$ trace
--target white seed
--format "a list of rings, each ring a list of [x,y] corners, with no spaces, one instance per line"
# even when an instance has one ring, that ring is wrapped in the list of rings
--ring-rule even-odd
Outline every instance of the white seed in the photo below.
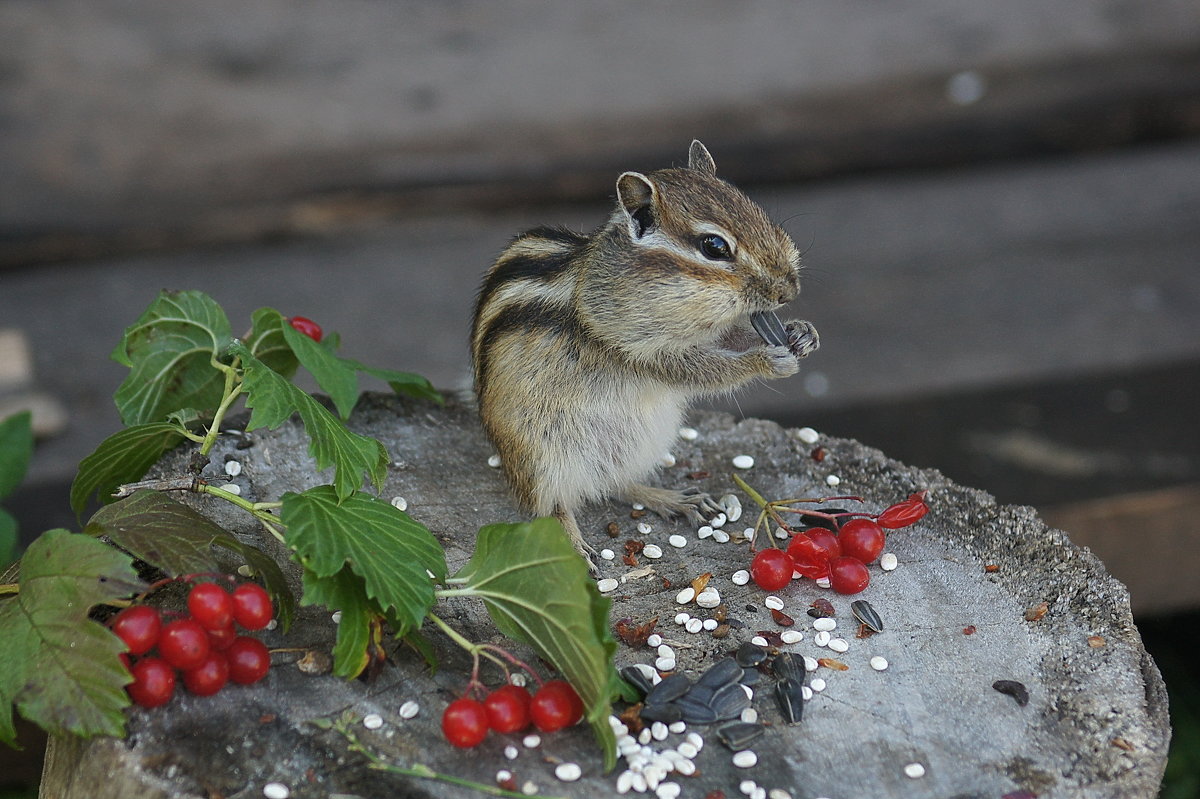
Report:
[[[699,433],[696,429],[689,427],[681,427],[678,431],[678,435],[682,440],[692,441],[698,439]]]
[[[651,525],[645,522],[638,522],[636,530],[637,528],[638,533],[645,535],[651,533],[652,529]]]
[[[271,619],[267,624],[265,630],[272,631],[276,629],[278,625],[278,619]]]
[[[754,461],[753,457],[744,454],[735,456],[732,460],[732,465],[736,468],[745,470],[754,467]]]
[[[834,474],[829,474],[825,479],[826,484],[831,487],[835,487],[839,485],[841,481],[839,476]]]
[[[582,775],[582,769],[577,763],[571,762],[564,762],[559,764],[555,768],[555,775],[560,781],[567,782],[573,782],[579,779]]]
[[[403,719],[411,719],[415,717],[419,714],[420,706],[415,700],[409,700],[400,705],[399,714]]]
[[[822,617],[814,620],[812,625],[815,630],[822,631],[831,631],[836,628],[837,624],[835,619],[827,617]]]
[[[340,624],[342,616],[342,611],[338,610],[331,613],[331,619],[332,623],[336,624]]]
[[[655,792],[658,799],[677,799],[681,793],[682,789],[678,783],[672,782],[664,782],[659,785]]]
[[[904,768],[904,772],[906,776],[915,779],[923,777],[925,773],[925,769],[923,765],[917,762],[908,764]]]
[[[684,625],[691,618],[690,614],[684,612],[680,612],[675,616],[674,620],[677,625]]]
[[[712,535],[713,540],[718,543],[727,543],[730,539],[730,534],[724,531],[725,530],[715,529]]]
[[[521,673],[512,673],[509,678],[509,683],[515,686],[520,687],[525,686],[527,681],[525,675]]]
[[[235,477],[241,474],[242,470],[242,465],[239,461],[231,460],[224,463],[224,470],[227,475],[231,477]]]
[[[750,794],[749,799],[766,799],[767,792],[765,788],[759,786]]]
[[[655,660],[655,668],[662,672],[669,672],[674,670],[676,666],[676,659],[673,657],[660,657]]]
[[[794,644],[803,640],[803,634],[798,631],[791,629],[783,631],[780,635],[781,641],[786,644]]]
[[[767,639],[761,636],[755,636],[751,639],[751,643],[752,643],[758,646],[765,647],[769,646]]]
[[[796,435],[803,443],[810,444],[816,443],[819,439],[819,433],[810,427],[803,427],[796,431]]]
[[[290,789],[284,784],[276,782],[270,782],[263,786],[262,792],[266,799],[287,799],[290,795]]]
[[[667,539],[670,545],[677,548],[682,548],[686,546],[688,541],[684,535],[674,534]]]
[[[756,723],[758,720],[758,711],[752,707],[747,707],[740,713],[740,720],[745,723]]]
[[[831,582],[830,578],[826,577],[822,577],[815,580],[816,585],[821,588],[827,589],[831,587]]]
[[[889,665],[887,659],[881,656],[872,656],[869,662],[871,667],[879,672],[887,669]]]
[[[605,578],[598,581],[597,585],[597,589],[602,593],[610,592],[618,588],[620,584],[618,580],[613,578]]]
[[[743,569],[735,572],[731,577],[731,581],[736,585],[742,586],[748,584],[751,578],[750,574],[748,570]]]
[[[677,721],[668,725],[668,728],[671,733],[680,734],[684,733],[686,731],[687,727],[686,723],[682,721]]]
[[[633,503],[631,506],[632,510],[639,511],[645,510],[644,504],[640,503]]]
[[[397,496],[392,498],[391,505],[402,511],[406,511],[408,506],[408,502],[406,498],[402,496]]]
[[[753,700],[754,696],[754,692],[752,688],[748,685],[744,684],[740,684],[740,686],[746,695],[748,699]]]
[[[676,459],[673,454],[668,452],[663,454],[660,458],[661,464],[665,467],[672,467],[676,465]]]
[[[512,779],[513,775],[512,772],[506,769],[501,769],[496,772],[495,779],[496,783],[502,783]]]
[[[655,721],[651,726],[651,734],[654,740],[661,741],[665,739],[669,733],[667,725],[660,721]]]
[[[619,775],[616,782],[616,790],[618,794],[625,794],[629,792],[632,786],[632,779],[634,775],[632,771],[626,770]]]
[[[703,749],[704,743],[703,737],[698,732],[689,732],[687,735],[687,742],[691,743],[696,748],[697,752]]]
[[[683,741],[677,748],[678,753],[689,760],[694,758],[698,754],[699,750],[694,744],[689,741]]]
[[[702,540],[709,537],[713,536],[714,532],[714,528],[709,525],[704,525],[696,530],[697,537]]]
[[[780,540],[784,540],[790,537],[790,533],[782,527],[777,527],[774,532],[775,537]]]
[[[889,552],[882,555],[879,561],[880,568],[885,571],[890,571],[896,569],[898,565],[898,557],[893,553]]]
[[[826,681],[822,678],[814,678],[810,683],[811,689],[815,692],[822,692],[827,686]]]
[[[538,786],[531,780],[524,783],[521,787],[521,792],[527,795],[532,796],[538,793]]]
[[[675,657],[675,652],[672,647],[664,643],[659,645],[656,650],[659,657]]]
[[[220,486],[221,489],[227,492],[236,496],[240,496],[241,492],[241,489],[239,485],[235,483],[228,483],[223,486]]]
[[[688,586],[678,592],[675,598],[676,604],[686,604],[692,601],[696,595],[695,588]]]
[[[831,639],[831,636],[829,632],[823,630],[816,633],[813,640],[814,644],[819,647],[827,647]]]
[[[530,734],[525,736],[522,740],[523,745],[527,748],[536,748],[540,746],[541,740],[540,736],[536,734]]]
[[[724,526],[728,520],[727,514],[722,512],[715,515],[710,521],[711,526],[715,528],[720,528]]]
[[[245,577],[253,577],[255,573],[252,567],[247,564],[242,564],[237,568],[237,572],[240,576]]]
[[[710,587],[706,587],[696,598],[696,604],[703,608],[714,608],[721,604],[721,599],[718,591],[714,588]]]
[[[660,634],[654,633],[647,637],[646,643],[652,647],[656,647],[660,646],[664,642]]]
[[[615,553],[612,549],[605,548],[600,551],[600,557],[605,560],[612,561],[615,557]]]
[[[801,688],[802,699],[806,702],[812,699],[813,695],[813,691],[810,687],[806,685],[802,685]]]
[[[383,724],[383,718],[378,714],[373,713],[365,715],[362,721],[363,726],[368,729],[379,729]]]
[[[741,518],[742,512],[742,506],[739,498],[736,495],[728,494],[721,497],[718,503],[724,511],[729,522],[736,522]]]
[[[849,643],[843,638],[837,637],[839,638],[833,638],[829,641],[828,646],[832,651],[839,653],[845,653],[849,648]]]
[[[502,463],[501,457],[497,454],[493,454],[487,459],[487,463],[489,467],[495,468],[499,468]]]
[[[767,796],[768,799],[792,799],[792,795],[786,790],[779,788],[773,788],[768,791]]]
[[[645,727],[638,733],[638,742],[644,745],[648,744],[652,739],[652,732],[649,727]]]
[[[732,760],[734,766],[740,768],[750,768],[756,765],[758,761],[757,754],[751,750],[744,750],[734,754]]]
[[[654,544],[648,544],[643,549],[643,555],[648,558],[653,559],[657,559],[662,557],[663,552],[661,548]]]
[[[715,619],[710,618],[704,620],[702,624],[703,629],[707,631],[713,631],[719,626],[719,622]]]
[[[784,606],[783,601],[778,596],[772,595],[768,595],[764,600],[764,605],[769,609],[778,610],[782,610]]]
[[[637,669],[648,679],[652,679],[658,675],[653,670],[648,664],[636,663],[632,666]],[[655,646],[661,645],[661,641],[660,644],[656,644]]]
[[[685,626],[687,633],[696,634],[703,630],[703,620],[694,617],[689,620]]]
[[[820,667],[817,659],[810,656],[807,655],[803,656],[806,672],[814,672]]]
[[[746,780],[742,780],[739,785],[739,791],[743,794],[748,796],[757,787],[757,783],[753,780],[748,779]]]

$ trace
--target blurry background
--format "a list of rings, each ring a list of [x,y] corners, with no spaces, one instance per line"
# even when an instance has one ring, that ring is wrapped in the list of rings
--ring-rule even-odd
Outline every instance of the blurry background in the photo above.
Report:
[[[1200,420],[1200,11],[1193,0],[1011,0],[997,4],[956,0],[722,3],[388,2],[345,0],[178,3],[3,0],[0,4],[0,417],[31,404],[43,434],[24,488],[8,502],[29,537],[52,525],[74,526],[65,493],[77,462],[120,425],[110,398],[125,371],[106,356],[159,288],[198,288],[215,296],[240,330],[260,305],[311,317],[344,337],[344,352],[369,363],[421,372],[442,387],[458,386],[468,371],[466,332],[478,279],[512,234],[537,223],[592,229],[607,215],[617,174],[683,163],[692,137],[707,143],[722,175],[743,187],[791,232],[804,252],[806,284],[794,311],[819,327],[823,346],[796,378],[752,389],[715,406],[862,440],[900,459],[1026,505],[1097,553],[1129,588],[1147,643],[1166,673],[1178,732],[1167,796],[1192,796],[1200,784],[1185,755],[1200,750],[1195,698],[1172,641],[1200,606]]]

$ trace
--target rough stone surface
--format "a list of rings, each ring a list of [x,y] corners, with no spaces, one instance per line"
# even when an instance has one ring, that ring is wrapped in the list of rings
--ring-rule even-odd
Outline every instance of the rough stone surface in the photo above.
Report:
[[[865,640],[855,638],[849,599],[799,580],[778,593],[806,637],[786,650],[844,661],[847,671],[818,670],[829,686],[807,705],[801,724],[784,726],[765,677],[753,704],[770,728],[755,744],[758,766],[740,770],[707,727],[695,777],[674,776],[689,798],[717,789],[735,797],[744,778],[798,797],[998,797],[1021,789],[1047,797],[1154,797],[1165,765],[1169,734],[1165,690],[1130,616],[1127,592],[1092,554],[1043,524],[1029,507],[997,506],[989,495],[952,484],[936,471],[910,469],[855,441],[821,438],[822,461],[792,432],[769,422],[701,412],[691,420],[701,436],[675,445],[676,464],[660,476],[665,485],[694,485],[719,496],[732,490],[730,458],[751,453],[757,465],[741,475],[766,497],[815,497],[827,494],[826,475],[840,476],[839,493],[860,495],[872,511],[926,488],[934,510],[916,526],[890,534],[887,550],[897,553],[901,567],[887,574],[872,566],[872,583],[864,594],[883,617],[885,632]],[[267,782],[284,782],[294,797],[463,796],[462,787],[375,771],[338,736],[307,723],[313,719],[379,713],[385,725],[358,735],[387,760],[491,783],[499,769],[511,769],[519,786],[531,780],[544,795],[583,797],[613,795],[617,773],[604,775],[589,731],[583,726],[544,737],[538,750],[527,749],[516,736],[493,735],[467,756],[443,742],[438,728],[441,710],[465,684],[467,659],[434,631],[428,631],[444,663],[432,676],[410,650],[395,649],[394,662],[371,684],[303,675],[295,666],[297,652],[279,652],[264,682],[204,699],[184,695],[162,710],[131,712],[128,741],[52,742],[42,795],[60,797],[258,797]],[[589,508],[580,521],[592,544],[617,549],[631,537],[662,545],[665,555],[613,593],[612,619],[658,620],[658,630],[677,651],[680,669],[693,676],[759,630],[778,630],[762,603],[765,591],[731,583],[729,576],[748,562],[747,545],[697,539],[690,524],[647,517],[653,531],[639,536],[627,507],[611,504]],[[485,465],[490,451],[469,409],[452,400],[445,408],[368,394],[352,417],[352,427],[384,441],[394,461],[382,496],[404,495],[410,512],[444,543],[452,571],[469,558],[473,531],[485,523],[520,519],[497,471]],[[254,433],[254,447],[236,451],[230,439],[215,449],[208,472],[217,473],[228,454],[244,463],[238,482],[245,498],[267,500],[320,483],[297,423]],[[720,591],[728,617],[746,624],[722,640],[674,626],[676,592],[705,571]],[[271,647],[329,648],[335,628],[322,608],[305,608],[290,633],[263,636]],[[815,647],[806,607],[819,595],[831,599],[850,649],[843,656]],[[483,612],[470,601],[442,605],[440,614],[474,640],[499,640]],[[229,529],[257,541],[263,537],[241,513],[207,498],[186,499]],[[990,687],[999,679],[1020,681],[1030,689],[1027,707]],[[580,762],[584,778],[568,785],[553,777],[557,761]],[[620,647],[617,665],[654,662],[653,650]],[[181,470],[190,454],[176,451],[159,464],[163,474]],[[601,576],[620,578],[634,571],[619,560],[601,564]],[[421,703],[420,715],[403,721],[398,708],[410,698]],[[1024,621],[1024,611],[1045,601],[1049,609],[1039,621]],[[730,530],[754,524],[753,503],[742,495],[747,515]],[[883,655],[891,665],[880,673],[867,664],[872,655]],[[665,544],[672,532],[689,537],[682,550]],[[923,778],[904,775],[911,762],[925,766]],[[621,534],[610,544],[604,530],[615,521]],[[521,753],[510,762],[502,752],[512,742]]]

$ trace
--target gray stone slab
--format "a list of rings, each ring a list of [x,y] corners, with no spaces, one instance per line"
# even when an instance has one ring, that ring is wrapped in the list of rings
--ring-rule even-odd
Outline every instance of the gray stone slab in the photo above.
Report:
[[[865,594],[885,620],[885,632],[865,640],[854,638],[848,599],[799,581],[777,593],[805,629],[804,609],[819,595],[832,599],[849,651],[839,657],[848,671],[818,670],[829,686],[809,703],[801,725],[785,726],[767,691],[760,690],[753,703],[771,729],[754,746],[760,763],[752,769],[734,768],[729,754],[708,730],[695,777],[677,777],[687,797],[701,797],[718,788],[733,797],[743,778],[805,798],[995,796],[1026,789],[1045,799],[1064,797],[1154,797],[1163,771],[1169,735],[1165,690],[1131,618],[1126,591],[1092,554],[1043,524],[1029,507],[998,506],[982,492],[955,485],[935,471],[908,468],[853,440],[823,439],[824,459],[817,461],[794,433],[769,422],[701,412],[693,418],[701,437],[675,446],[676,464],[660,477],[665,484],[697,486],[718,495],[732,490],[730,459],[750,453],[757,463],[744,477],[769,497],[821,496],[831,473],[842,478],[838,491],[859,494],[876,510],[919,489],[929,489],[932,512],[914,527],[892,533],[888,544],[901,566],[890,574],[874,569]],[[285,782],[294,796],[462,796],[461,788],[374,772],[337,737],[305,723],[315,717],[376,712],[386,721],[379,731],[360,733],[373,749],[401,765],[421,764],[488,783],[504,767],[550,796],[611,796],[616,773],[604,776],[586,728],[545,736],[537,751],[495,734],[467,756],[442,742],[437,727],[441,709],[465,684],[464,658],[430,632],[446,662],[433,676],[404,648],[374,684],[301,675],[291,664],[297,655],[280,653],[266,681],[207,699],[182,697],[164,709],[130,714],[130,739],[81,745],[52,742],[43,793],[60,797],[258,797],[267,781]],[[651,518],[652,532],[639,536],[627,508],[606,503],[581,514],[581,526],[593,544],[604,547],[608,522],[619,524],[617,546],[632,537],[662,545],[665,555],[613,593],[612,619],[659,620],[658,630],[677,650],[680,668],[693,675],[758,630],[778,630],[763,606],[764,591],[732,584],[730,574],[748,563],[747,546],[697,539],[690,525]],[[443,542],[453,569],[469,557],[473,532],[483,523],[519,519],[469,410],[452,401],[443,409],[371,395],[358,407],[351,426],[384,440],[394,460],[382,496],[404,495],[411,513]],[[224,441],[212,454],[215,467],[230,453],[243,462],[242,496],[264,501],[320,482],[296,426],[286,425],[275,433],[261,432],[252,448],[235,451]],[[722,595],[727,614],[747,625],[724,640],[686,633],[672,623],[678,589],[706,571]],[[319,609],[307,609],[290,634],[265,636],[276,647],[328,647],[333,627]],[[479,608],[460,600],[442,613],[478,641],[496,636]],[[211,501],[189,498],[189,502],[248,539],[262,536],[247,520]],[[1031,699],[1025,708],[990,687],[1001,678],[1027,684]],[[561,759],[581,763],[584,780],[568,784],[555,780],[552,765]],[[621,646],[617,663],[653,662],[653,651]],[[810,628],[802,642],[785,648],[815,656],[834,655],[815,646]],[[420,716],[401,721],[398,707],[409,698],[421,702]],[[601,565],[602,576],[627,577],[631,569],[618,560]],[[159,465],[164,474],[184,467],[187,453],[176,453]],[[1049,610],[1039,621],[1025,621],[1024,611],[1045,601]],[[884,655],[892,665],[880,673],[867,666],[871,655]],[[903,773],[909,763],[922,763],[926,775],[915,780]],[[670,532],[689,538],[682,550],[666,544]],[[514,742],[521,754],[510,761],[501,752]]]

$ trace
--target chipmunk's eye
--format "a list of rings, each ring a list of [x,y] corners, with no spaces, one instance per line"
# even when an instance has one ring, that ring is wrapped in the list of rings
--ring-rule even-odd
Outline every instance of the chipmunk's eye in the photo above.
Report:
[[[733,254],[732,249],[727,241],[719,235],[711,234],[703,237],[700,242],[700,250],[705,257],[713,260],[728,261],[733,260]]]

